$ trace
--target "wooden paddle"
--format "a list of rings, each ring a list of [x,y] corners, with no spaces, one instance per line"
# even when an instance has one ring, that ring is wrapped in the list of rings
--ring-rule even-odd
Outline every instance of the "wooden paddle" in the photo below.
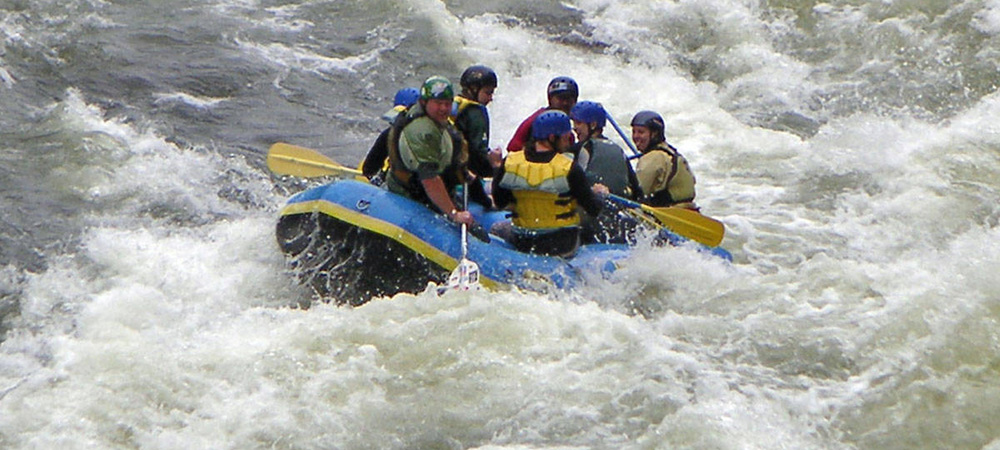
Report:
[[[268,168],[276,174],[309,178],[314,177],[334,176],[365,179],[361,171],[341,165],[316,151],[307,148],[285,143],[275,143],[270,147],[267,157]]]

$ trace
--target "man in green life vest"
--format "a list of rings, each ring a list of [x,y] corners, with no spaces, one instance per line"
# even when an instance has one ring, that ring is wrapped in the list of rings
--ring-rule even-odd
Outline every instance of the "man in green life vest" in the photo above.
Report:
[[[639,111],[631,121],[633,142],[642,154],[636,168],[637,177],[643,192],[642,203],[656,207],[669,207],[674,206],[695,210],[699,209],[694,202],[696,181],[687,161],[676,149],[665,141],[665,123],[660,115],[652,111]]]
[[[569,117],[562,111],[555,110],[542,113],[532,123],[532,138],[524,147],[524,151],[509,153],[493,178],[493,190],[494,200],[499,208],[508,207],[513,210],[510,233],[497,229],[501,236],[505,235],[519,251],[555,256],[569,257],[574,255],[580,243],[580,214],[577,210],[578,205],[591,215],[596,216],[601,210],[602,204],[591,190],[584,171],[566,153],[574,141]]]
[[[445,77],[432,76],[422,84],[419,101],[395,120],[389,135],[389,168],[386,186],[390,191],[427,204],[445,215],[452,221],[472,226],[476,225],[473,216],[467,211],[459,211],[451,198],[455,187],[465,182],[467,152],[464,140],[461,135],[449,121],[453,99],[453,87]]]
[[[601,104],[593,101],[580,101],[571,109],[570,116],[579,142],[570,151],[576,155],[576,162],[584,169],[591,184],[595,186],[604,186],[611,194],[631,199],[638,198],[641,191],[637,177],[622,148],[604,136],[603,131],[606,124],[607,113]]]

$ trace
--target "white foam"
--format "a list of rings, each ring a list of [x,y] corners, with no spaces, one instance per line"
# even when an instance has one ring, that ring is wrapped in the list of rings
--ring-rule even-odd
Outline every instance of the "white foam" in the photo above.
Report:
[[[1000,34],[1000,1],[996,0],[987,0],[983,2],[983,8],[976,12],[972,24],[979,31],[992,35]]]
[[[219,104],[230,99],[226,98],[218,98],[198,96],[182,92],[173,92],[171,93],[153,93],[154,104],[159,105],[180,104],[192,106],[198,109],[205,110],[210,109]]]
[[[2,82],[4,86],[8,88],[12,88],[16,81],[7,69],[1,66],[0,67],[0,82]],[[2,62],[2,59],[0,59],[0,62]]]
[[[497,14],[455,20],[441,2],[419,1],[413,7],[464,38],[467,59],[493,66],[502,80],[492,110],[494,145],[503,145],[521,119],[545,102],[544,87],[553,75],[573,75],[581,85],[581,99],[602,101],[622,124],[638,109],[657,109],[667,120],[669,137],[693,163],[704,212],[727,223],[726,246],[738,259],[732,268],[687,248],[638,250],[610,280],[599,280],[570,296],[554,298],[523,292],[397,295],[352,310],[319,303],[306,312],[287,307],[309,296],[289,275],[273,239],[274,211],[284,200],[266,174],[240,158],[172,145],[143,126],[115,121],[71,91],[55,115],[80,143],[78,163],[55,168],[52,177],[96,203],[78,252],[50,257],[48,270],[25,277],[21,319],[0,348],[0,432],[12,447],[250,448],[272,446],[324,448],[455,446],[494,448],[669,446],[727,448],[823,448],[905,446],[913,435],[936,443],[990,432],[967,417],[988,417],[995,409],[988,379],[995,356],[997,199],[998,97],[992,94],[940,124],[901,114],[852,113],[821,122],[816,135],[805,138],[749,125],[731,112],[732,101],[747,101],[750,108],[803,101],[801,95],[837,82],[808,74],[813,67],[788,56],[761,33],[785,22],[763,20],[757,5],[724,1],[591,1],[574,3],[605,48],[601,51],[561,44],[537,29]],[[271,65],[327,73],[376,65],[379,51],[333,59],[303,45],[243,42],[239,45]],[[715,69],[733,75],[722,87],[671,67],[658,33],[679,32],[725,47]],[[852,29],[868,10],[820,3],[813,8],[825,27]],[[164,93],[162,102],[215,105],[215,100]],[[228,188],[255,200],[250,205],[226,199]],[[991,28],[986,11],[977,17],[977,27]]]
[[[282,67],[294,67],[301,70],[318,72],[355,71],[359,66],[368,64],[375,60],[383,49],[375,49],[360,55],[348,56],[341,58],[325,56],[299,45],[288,45],[280,43],[261,44],[247,41],[237,40],[237,44],[247,52],[255,54],[268,63]]]

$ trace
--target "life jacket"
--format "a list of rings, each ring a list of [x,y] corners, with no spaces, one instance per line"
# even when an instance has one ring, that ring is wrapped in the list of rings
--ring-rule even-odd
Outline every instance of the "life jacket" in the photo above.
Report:
[[[486,106],[462,96],[454,96],[451,116],[456,127],[466,140],[469,153],[469,170],[481,177],[491,177],[493,170],[488,157],[490,136],[490,119]],[[469,126],[470,121],[474,120],[471,115],[477,111],[481,112],[485,126],[481,136],[473,136]]]
[[[580,217],[576,210],[577,202],[570,194],[569,174],[574,160],[562,154],[555,155],[551,161],[544,163],[528,161],[524,152],[509,153],[504,164],[505,172],[500,182],[500,186],[510,190],[514,198],[512,222],[515,226],[528,229],[550,229],[577,226],[580,222]]]
[[[662,186],[655,192],[650,193],[644,197],[643,203],[658,207],[681,206],[688,203],[694,210],[695,186],[696,180],[686,159],[681,155],[677,149],[664,142],[661,142],[648,151],[661,151],[670,155],[671,165],[666,186]]]
[[[472,107],[481,111],[485,119],[487,125],[483,140],[488,143],[490,134],[489,125],[489,120],[488,109],[480,103],[461,96],[455,96],[454,99],[451,116],[453,122],[464,135],[467,131],[461,129],[461,124],[464,122],[459,118],[468,111],[468,108]]]
[[[482,107],[481,103],[466,98],[459,95],[454,96],[451,117],[456,118],[465,111],[466,108],[473,105]]]
[[[391,109],[382,115],[382,119],[392,124],[395,120],[400,114],[404,114],[408,108],[403,105],[396,105]]]
[[[417,119],[427,115],[422,108],[411,108],[408,112],[397,116],[391,127],[388,140],[389,154],[388,159],[390,188],[394,184],[403,189],[410,198],[428,204],[429,200],[416,172],[407,169],[400,154],[399,142],[405,127]],[[448,134],[452,143],[451,160],[449,166],[442,171],[441,176],[447,190],[451,192],[456,186],[465,182],[465,166],[468,156],[464,139],[453,126],[444,126],[444,131]]]
[[[621,149],[606,139],[600,138],[590,138],[585,145],[588,149],[589,159],[585,171],[590,184],[600,183],[608,187],[611,194],[630,198],[629,180],[628,171],[632,169]]]

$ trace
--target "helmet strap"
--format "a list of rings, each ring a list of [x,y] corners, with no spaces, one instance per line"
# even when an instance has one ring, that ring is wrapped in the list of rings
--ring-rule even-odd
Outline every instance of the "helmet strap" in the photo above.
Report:
[[[560,136],[556,135],[552,134],[554,135],[549,135],[546,139],[548,145],[551,149],[555,151],[559,151],[558,145],[560,137]]]
[[[543,139],[537,138],[533,138],[532,140],[534,143],[534,150],[538,151],[542,147],[548,149],[555,150],[556,146],[553,141],[550,134],[550,136]]]
[[[651,136],[649,146],[651,148],[656,145],[665,141],[664,133],[661,131],[657,131],[659,132],[651,133]]]

